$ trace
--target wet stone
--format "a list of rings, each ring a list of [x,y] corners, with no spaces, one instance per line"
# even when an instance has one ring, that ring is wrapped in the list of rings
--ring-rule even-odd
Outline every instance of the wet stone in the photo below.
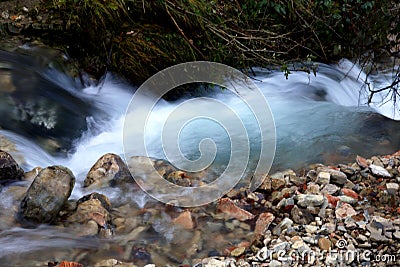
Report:
[[[24,175],[24,171],[22,169],[10,154],[4,151],[0,150],[0,185],[6,183],[20,180],[22,179]]]
[[[236,205],[233,201],[228,198],[223,198],[218,201],[217,208],[220,212],[222,212],[228,216],[232,218],[235,218],[241,221],[244,221],[249,220],[254,218],[254,215],[249,212],[244,210]]]
[[[133,180],[127,167],[120,157],[115,154],[109,153],[104,155],[92,166],[87,175],[84,181],[84,186],[98,187],[107,186],[114,184],[133,183]]]
[[[264,213],[260,214],[256,222],[256,224],[254,232],[257,235],[264,235],[270,225],[275,218],[275,216],[271,213],[265,212],[267,213]]]
[[[39,173],[32,183],[20,205],[20,215],[26,220],[36,223],[49,223],[54,220],[72,192],[75,182],[75,177],[69,169],[61,166],[52,166],[44,169]]]

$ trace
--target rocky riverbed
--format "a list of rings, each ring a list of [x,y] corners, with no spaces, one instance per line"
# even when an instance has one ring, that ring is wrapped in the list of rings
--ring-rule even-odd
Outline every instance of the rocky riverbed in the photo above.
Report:
[[[254,192],[248,192],[247,188],[235,188],[217,202],[201,207],[185,209],[160,203],[147,196],[135,183],[126,165],[117,154],[105,154],[93,165],[83,183],[77,183],[73,173],[65,166],[41,166],[27,172],[23,171],[9,153],[0,151],[0,162],[1,205],[0,214],[0,241],[3,245],[0,254],[1,266],[237,266],[400,266],[400,210],[399,206],[400,152],[368,159],[358,156],[352,163],[329,166],[315,164],[306,169],[296,171],[286,170],[266,176],[263,184]],[[185,186],[196,186],[206,182],[210,177],[205,173],[194,176],[175,169],[167,162],[151,159],[159,173],[169,181]],[[75,199],[70,196],[74,187],[82,192],[82,197]],[[137,163],[146,158],[135,157],[131,160]]]

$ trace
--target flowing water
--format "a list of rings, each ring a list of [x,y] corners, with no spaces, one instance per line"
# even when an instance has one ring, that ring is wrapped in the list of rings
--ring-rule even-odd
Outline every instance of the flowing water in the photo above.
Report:
[[[17,149],[10,152],[27,172],[35,166],[63,165],[71,169],[77,178],[77,183],[71,197],[76,199],[87,193],[82,187],[86,173],[99,157],[106,153],[115,153],[123,156],[124,149],[122,140],[125,114],[130,100],[136,89],[110,73],[101,84],[84,86],[53,65],[51,60],[44,59],[39,55],[33,56],[29,47],[18,53],[0,52],[0,134],[15,143]],[[256,69],[255,82],[267,99],[275,121],[277,144],[272,170],[281,170],[289,167],[296,169],[317,162],[328,164],[351,161],[358,155],[367,156],[392,153],[400,148],[400,114],[382,92],[380,96],[384,104],[374,103],[370,106],[366,105],[368,97],[365,83],[366,75],[357,67],[346,59],[335,65],[319,64],[317,76],[301,72],[292,73],[287,80],[281,72]],[[49,257],[73,257],[79,259],[75,250],[96,251],[100,256],[104,243],[77,237],[50,226],[28,229],[10,226],[8,222],[13,215],[12,191],[5,189],[0,194],[1,220],[0,227],[0,258],[2,262],[17,266],[27,259],[51,260]],[[189,125],[181,131],[180,144],[183,153],[195,158],[199,156],[199,142],[205,138],[213,139],[219,152],[220,167],[227,163],[224,157],[230,150],[225,131],[211,120],[200,120]],[[148,157],[165,158],[161,143],[162,124],[176,108],[191,97],[186,95],[174,101],[159,100],[148,122]],[[214,90],[201,92],[202,101],[196,103],[193,110],[208,110],[210,99],[222,101],[238,113],[248,131],[252,149],[257,151],[260,140],[253,130],[254,118],[235,95],[226,90]],[[148,244],[161,237],[164,247],[178,244],[193,243],[199,232],[189,233],[178,238],[167,214],[162,213],[156,219],[152,219],[150,230],[138,237],[138,244]],[[102,193],[110,197],[113,203],[131,201],[134,207],[128,213],[139,210],[144,207],[156,208],[157,204],[144,194],[121,196],[117,189],[103,189]],[[204,236],[215,231],[223,232],[225,240],[246,239],[246,231],[239,237],[213,222],[202,222]],[[390,72],[368,77],[370,85],[384,86],[390,82]],[[222,246],[205,241],[208,250],[198,255],[205,256],[212,250],[222,250]],[[118,254],[111,241],[106,249],[108,256]],[[140,112],[139,106],[134,111]]]

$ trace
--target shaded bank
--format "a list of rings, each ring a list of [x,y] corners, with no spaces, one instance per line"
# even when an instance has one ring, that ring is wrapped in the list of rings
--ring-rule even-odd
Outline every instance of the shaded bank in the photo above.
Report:
[[[242,69],[252,66],[281,66],[282,71],[287,75],[294,67],[288,63],[295,61],[304,62],[311,60],[331,62],[343,57],[358,58],[362,62],[371,61],[375,62],[381,57],[399,57],[398,40],[394,35],[399,32],[398,5],[393,1],[346,1],[339,3],[335,1],[309,1],[305,0],[287,1],[222,1],[212,2],[201,0],[188,1],[184,0],[139,1],[113,0],[109,1],[33,0],[31,1],[19,1],[17,5],[11,1],[1,1],[0,6],[2,14],[0,21],[0,31],[3,36],[21,36],[25,38],[39,39],[49,45],[63,49],[83,67],[98,78],[108,69],[121,73],[135,83],[140,83],[159,70],[177,63],[195,60],[206,60],[220,62]],[[311,72],[315,69],[311,63],[296,68]]]

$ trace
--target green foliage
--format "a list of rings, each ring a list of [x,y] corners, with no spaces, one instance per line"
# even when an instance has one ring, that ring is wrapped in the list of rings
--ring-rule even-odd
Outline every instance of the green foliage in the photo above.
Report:
[[[390,55],[399,56],[398,51],[391,50],[395,45],[396,40],[389,41],[388,35],[400,32],[399,19],[399,6],[392,0],[373,1],[351,0],[219,0],[51,0],[47,0],[48,5],[67,21],[68,30],[78,37],[67,44],[85,57],[100,55],[99,61],[105,62],[112,47],[111,67],[122,73],[138,84],[162,68],[181,62],[196,60],[207,60],[220,62],[244,69],[250,66],[280,66],[286,78],[294,68],[292,62],[304,62],[300,70],[315,73],[317,67],[311,62],[315,60],[330,62],[342,57],[359,58],[365,55]]]

